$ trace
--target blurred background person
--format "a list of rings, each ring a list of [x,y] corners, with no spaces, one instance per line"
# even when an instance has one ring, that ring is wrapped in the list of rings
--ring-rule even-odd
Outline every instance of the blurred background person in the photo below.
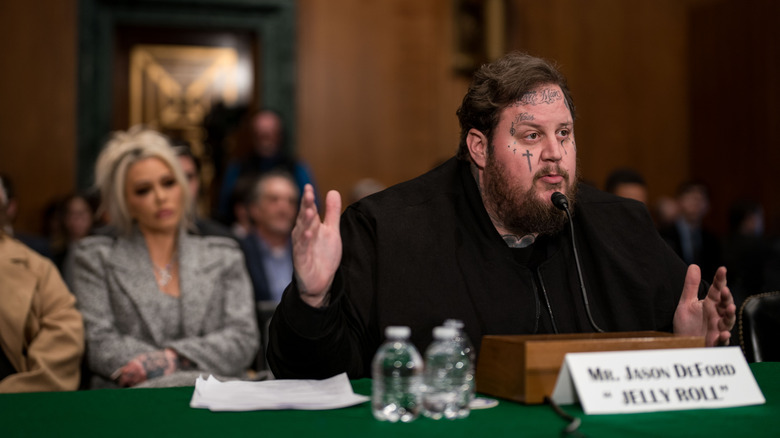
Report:
[[[372,178],[363,178],[353,185],[349,194],[348,203],[347,205],[351,204],[365,197],[385,189],[385,185],[377,180]]]
[[[268,325],[275,309],[281,299],[283,292],[292,279],[293,273],[291,234],[296,218],[300,194],[297,185],[289,173],[275,169],[257,178],[248,200],[247,212],[251,221],[251,227],[247,236],[239,242],[244,253],[247,267],[253,285],[256,304],[256,314],[260,330],[263,352],[268,346]],[[255,368],[259,371],[266,370],[267,366],[264,355],[259,355]]]
[[[199,211],[199,203],[201,188],[201,180],[200,178],[201,166],[200,160],[194,155],[188,143],[179,140],[174,146],[174,150],[177,156],[187,182],[187,187],[189,191],[191,200],[192,215],[194,218],[195,233],[202,235],[207,235],[227,237],[233,237],[229,229],[218,222],[207,217],[202,216]]]
[[[272,301],[278,304],[285,289],[292,279],[293,269],[292,258],[291,235],[297,212],[300,193],[291,175],[281,171],[273,171],[260,176],[255,185],[250,199],[248,210],[252,225],[250,233],[240,242],[245,255],[248,270],[253,283],[256,301]]]
[[[720,240],[716,234],[703,227],[703,220],[709,211],[709,195],[707,187],[702,182],[694,181],[681,183],[677,190],[676,200],[679,211],[679,215],[673,223],[659,230],[660,234],[681,258],[688,264],[696,264],[700,266],[702,278],[709,278],[713,276],[717,268],[722,265],[722,258]]]
[[[55,235],[51,237],[52,256],[55,263],[69,288],[72,288],[73,248],[77,242],[91,234],[96,220],[97,200],[85,194],[77,194],[67,195],[58,205],[56,216]]]
[[[738,308],[747,296],[759,293],[780,289],[780,285],[773,278],[773,272],[780,269],[780,259],[772,243],[764,234],[764,210],[760,203],[750,200],[742,199],[734,202],[729,206],[728,215],[729,231],[723,243],[724,264],[729,269],[729,285]]]
[[[92,387],[171,386],[192,385],[201,372],[227,377],[241,377],[256,355],[259,341],[253,305],[251,285],[237,243],[229,238],[191,235],[184,230],[190,220],[190,197],[182,170],[166,138],[154,131],[135,126],[128,131],[115,133],[97,159],[95,180],[101,191],[102,208],[106,209],[117,236],[92,236],[80,241],[75,252],[74,289],[85,322],[88,364],[92,374]]]
[[[6,210],[5,215],[6,219],[3,228],[6,234],[18,240],[31,249],[48,258],[52,258],[52,252],[48,241],[46,238],[32,234],[23,233],[15,231],[13,225],[19,213],[20,203],[17,198],[15,184],[7,174],[0,174],[0,181],[2,181],[6,195]]]
[[[250,234],[252,227],[249,211],[249,206],[252,193],[257,177],[256,175],[246,175],[239,178],[229,198],[230,212],[228,221],[231,235],[235,238],[240,240],[245,238]]]
[[[644,179],[640,173],[630,168],[619,168],[612,171],[608,176],[605,183],[605,191],[622,197],[636,200],[646,205],[648,202],[647,185]]]
[[[230,216],[230,198],[239,179],[245,176],[257,177],[264,173],[274,169],[286,171],[291,174],[301,192],[306,184],[312,184],[316,191],[316,186],[311,170],[301,161],[289,156],[285,146],[284,127],[282,119],[276,112],[269,110],[262,110],[253,114],[248,120],[248,156],[234,161],[227,166],[220,191],[218,207],[219,217],[225,218]]]
[[[0,180],[0,393],[77,390],[80,380],[80,366],[84,349],[84,332],[82,318],[75,306],[75,298],[68,290],[53,263],[4,232],[8,199],[2,180]]]
[[[662,230],[672,226],[679,217],[679,207],[676,200],[672,197],[668,196],[659,196],[654,204],[653,213],[653,217],[657,230]]]

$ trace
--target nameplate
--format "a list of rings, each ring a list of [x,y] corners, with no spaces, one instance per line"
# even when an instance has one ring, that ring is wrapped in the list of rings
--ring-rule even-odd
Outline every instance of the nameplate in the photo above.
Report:
[[[693,348],[610,352],[572,353],[566,354],[552,396],[553,401],[559,404],[572,404],[579,401],[586,414],[612,414],[731,407],[764,404],[765,399],[739,347],[723,347],[719,348]]]

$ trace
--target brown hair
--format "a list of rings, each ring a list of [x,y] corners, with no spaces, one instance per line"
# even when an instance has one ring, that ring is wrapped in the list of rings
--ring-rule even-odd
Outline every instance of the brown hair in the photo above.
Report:
[[[575,116],[575,110],[565,77],[549,61],[519,52],[512,52],[489,64],[482,65],[476,73],[460,107],[456,112],[461,126],[461,135],[457,158],[468,161],[470,156],[466,142],[467,135],[470,129],[477,129],[491,141],[493,131],[498,123],[501,111],[509,105],[519,100],[527,93],[542,85],[549,84],[558,85],[561,89],[573,120]]]

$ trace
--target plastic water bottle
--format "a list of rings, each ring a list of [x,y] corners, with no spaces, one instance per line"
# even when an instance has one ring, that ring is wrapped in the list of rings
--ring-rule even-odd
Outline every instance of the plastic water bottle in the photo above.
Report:
[[[423,414],[437,420],[442,418],[451,419],[464,418],[468,416],[470,412],[469,406],[471,381],[469,377],[471,370],[471,363],[468,355],[456,340],[457,334],[457,328],[443,326],[434,328],[434,342],[426,349],[423,395]]]
[[[475,376],[476,356],[474,348],[464,329],[464,324],[461,320],[455,319],[446,319],[443,326],[454,327],[458,331],[455,337],[455,341],[459,344],[461,349],[468,355],[470,365],[468,374],[466,377],[469,383],[468,405],[475,399]],[[470,411],[468,410],[461,410],[459,414],[460,419],[468,416]]]
[[[385,332],[387,340],[379,349],[373,358],[372,367],[373,388],[372,395],[372,411],[375,418],[382,421],[399,422],[410,422],[417,418],[421,408],[420,397],[423,362],[419,352],[409,340],[410,328],[403,326],[388,326]]]

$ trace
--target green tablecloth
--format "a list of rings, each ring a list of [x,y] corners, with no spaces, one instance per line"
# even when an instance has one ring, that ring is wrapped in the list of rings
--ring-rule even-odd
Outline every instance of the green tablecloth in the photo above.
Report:
[[[234,413],[222,412],[218,413],[188,407],[194,388],[101,390],[54,393],[0,394],[0,438],[52,436],[146,437],[150,436],[199,437],[253,436],[260,437],[303,437],[388,436],[410,438],[420,436],[473,437],[557,437],[566,423],[546,405],[527,406],[502,400],[496,408],[473,411],[468,419],[451,421],[422,418],[408,424],[392,424],[374,420],[368,403],[348,408],[328,411],[265,411]],[[780,363],[759,363],[750,365],[766,399],[766,405],[734,408],[635,414],[585,416],[578,405],[563,407],[566,411],[583,419],[579,432],[588,437],[687,437],[698,436],[719,437],[723,436],[780,437],[780,427],[771,422],[780,418]],[[370,379],[352,381],[355,392],[370,394]]]

